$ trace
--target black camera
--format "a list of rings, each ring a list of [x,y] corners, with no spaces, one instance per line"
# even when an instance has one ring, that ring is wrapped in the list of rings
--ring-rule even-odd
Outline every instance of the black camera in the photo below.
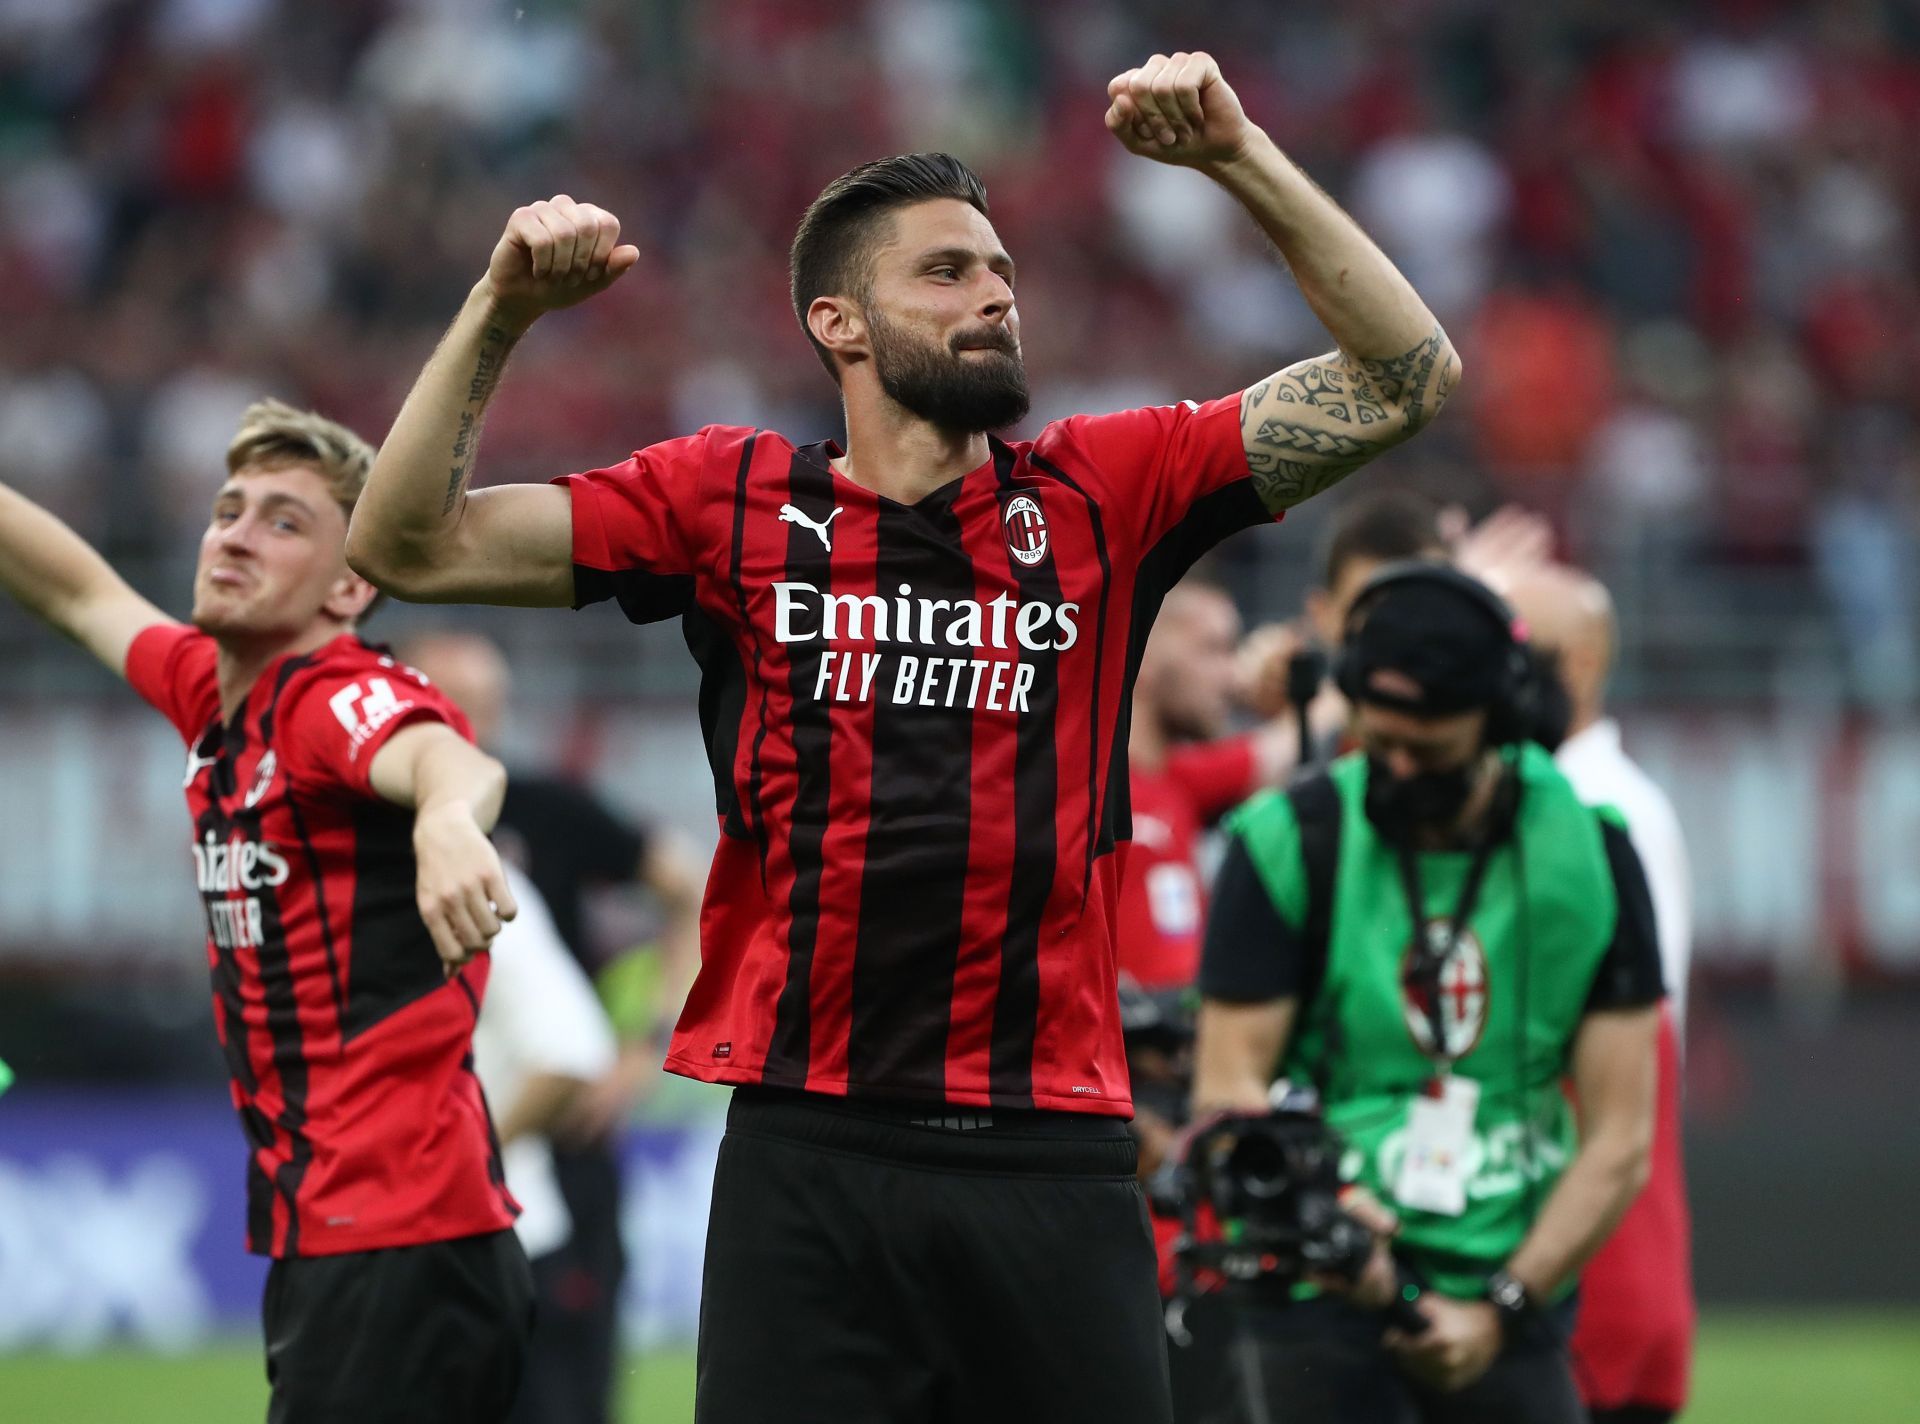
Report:
[[[1178,1339],[1185,1303],[1201,1291],[1203,1278],[1212,1289],[1282,1292],[1311,1276],[1357,1281],[1373,1254],[1374,1234],[1340,1207],[1342,1143],[1322,1119],[1313,1095],[1295,1090],[1265,1114],[1222,1115],[1194,1129],[1183,1156],[1150,1185],[1154,1210],[1179,1218],[1184,1230],[1175,1245],[1175,1304],[1169,1312],[1169,1328]],[[1411,1331],[1423,1328],[1426,1320],[1410,1305],[1414,1290],[1403,1290],[1388,1311],[1395,1323]]]

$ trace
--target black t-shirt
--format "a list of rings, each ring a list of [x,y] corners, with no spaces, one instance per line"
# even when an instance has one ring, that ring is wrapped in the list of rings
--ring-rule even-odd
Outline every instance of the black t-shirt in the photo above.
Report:
[[[1198,982],[1204,996],[1227,1001],[1256,1002],[1289,997],[1310,1001],[1324,976],[1328,945],[1314,942],[1280,916],[1241,840],[1232,838],[1214,887]],[[1625,831],[1604,818],[1601,822],[1606,853],[1620,907],[1614,936],[1597,968],[1584,1012],[1641,1007],[1658,1002],[1665,995],[1652,904],[1642,865]]]
[[[591,791],[571,780],[549,774],[511,772],[495,836],[502,852],[525,871],[547,904],[559,935],[589,974],[597,968],[584,937],[582,893],[590,887],[631,883],[639,872],[646,843],[645,834],[605,806]]]

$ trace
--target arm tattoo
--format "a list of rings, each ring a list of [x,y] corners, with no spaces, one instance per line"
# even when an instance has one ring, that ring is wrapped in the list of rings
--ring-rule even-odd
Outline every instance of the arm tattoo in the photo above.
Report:
[[[1243,440],[1258,494],[1270,510],[1284,509],[1320,493],[1419,428],[1445,398],[1453,380],[1445,334],[1437,325],[1427,339],[1398,357],[1356,360],[1337,352],[1278,372],[1248,390],[1242,404]]]
[[[472,457],[477,447],[481,417],[500,380],[514,340],[504,328],[491,325],[486,331],[469,386],[468,409],[461,411],[458,429],[452,449],[453,463],[450,468],[448,485],[442,513],[450,515],[462,495],[472,466]]]

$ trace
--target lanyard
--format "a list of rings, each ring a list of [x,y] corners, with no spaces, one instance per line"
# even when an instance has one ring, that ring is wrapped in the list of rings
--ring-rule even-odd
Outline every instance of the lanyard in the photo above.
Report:
[[[1431,1055],[1442,1075],[1450,1068],[1453,1059],[1446,1051],[1445,1019],[1440,980],[1444,965],[1451,956],[1477,902],[1484,878],[1496,847],[1497,836],[1489,830],[1476,844],[1454,911],[1447,923],[1444,942],[1436,947],[1430,937],[1431,930],[1420,881],[1417,852],[1403,842],[1396,847],[1404,894],[1415,929],[1414,959],[1407,972],[1408,982],[1423,997],[1432,1043]]]

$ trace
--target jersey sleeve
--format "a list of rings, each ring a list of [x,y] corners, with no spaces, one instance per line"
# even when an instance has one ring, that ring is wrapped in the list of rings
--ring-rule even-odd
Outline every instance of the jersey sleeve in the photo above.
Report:
[[[339,790],[368,798],[376,795],[370,781],[370,766],[381,747],[402,728],[421,722],[442,722],[470,741],[472,732],[462,711],[414,670],[387,658],[362,668],[328,669],[293,683],[277,705],[274,741],[290,777],[311,788]]]
[[[1600,819],[1608,863],[1618,903],[1614,935],[1598,967],[1585,1006],[1585,1012],[1647,1007],[1664,998],[1661,961],[1651,898],[1644,872],[1626,830],[1604,814]]]
[[[700,551],[699,532],[703,474],[709,451],[709,431],[649,446],[618,465],[559,477],[554,483],[568,487],[571,496],[575,608],[614,598],[631,622],[646,623],[676,616],[690,607]]]
[[[188,743],[196,741],[219,710],[215,647],[212,638],[187,624],[159,623],[142,630],[129,645],[124,673],[130,686],[169,721]]]
[[[1143,556],[1173,533],[1185,534],[1202,549],[1239,530],[1278,519],[1260,501],[1253,482],[1240,425],[1240,393],[1199,404],[1190,401],[1100,415],[1072,417],[1042,432],[1035,453],[1053,459],[1053,446],[1071,445],[1086,459],[1101,490],[1103,507],[1116,509],[1135,522],[1139,553]]]
[[[1186,789],[1201,821],[1210,824],[1258,789],[1260,779],[1255,737],[1248,735],[1177,747],[1167,755],[1168,775]]]
[[[1313,948],[1305,935],[1307,885],[1298,829],[1288,797],[1278,791],[1259,796],[1231,818],[1225,856],[1213,888],[1198,983],[1206,997],[1237,1002],[1255,1002],[1309,994],[1320,977]]]

